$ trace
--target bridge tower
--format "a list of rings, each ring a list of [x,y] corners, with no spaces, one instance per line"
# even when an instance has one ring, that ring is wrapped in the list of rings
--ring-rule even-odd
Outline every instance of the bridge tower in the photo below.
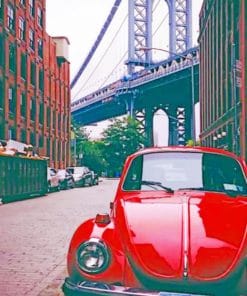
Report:
[[[152,60],[152,51],[140,51],[140,48],[152,48],[152,7],[155,0],[129,0],[129,4],[128,13],[129,17],[128,34],[128,59],[127,63],[128,67],[128,74],[132,74],[136,66],[144,66],[149,64]],[[191,0],[162,0],[167,2],[169,13],[169,49],[170,53],[180,53],[192,47],[192,7]]]
[[[129,0],[128,15],[129,15],[128,36],[128,59],[126,63],[128,68],[128,75],[131,76],[137,66],[145,67],[152,63],[152,50],[148,50],[144,51],[139,49],[148,48],[152,48],[152,9],[154,0]],[[162,0],[167,2],[169,17],[169,51],[170,55],[177,53],[179,54],[192,47],[192,0]],[[149,130],[153,128],[152,121],[152,117],[147,107],[141,112],[144,113],[140,123],[145,124],[144,129],[147,135],[152,138],[152,132]],[[129,105],[128,110],[130,114],[135,114],[133,113],[135,95],[133,95],[132,99],[129,100]],[[136,114],[140,114],[140,110],[135,110]],[[174,117],[174,111],[172,115]]]

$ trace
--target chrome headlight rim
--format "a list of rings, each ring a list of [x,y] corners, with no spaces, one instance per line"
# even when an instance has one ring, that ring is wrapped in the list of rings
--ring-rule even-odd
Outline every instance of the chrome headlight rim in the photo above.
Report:
[[[109,265],[110,259],[110,255],[109,250],[105,243],[101,240],[97,238],[90,238],[90,239],[82,243],[77,250],[76,255],[76,260],[79,267],[83,272],[90,274],[97,274],[102,272],[106,270]],[[102,256],[101,261],[103,257],[103,261],[99,266],[95,266],[91,267],[87,266],[86,261],[85,263],[85,258],[88,259],[90,255],[90,251],[92,255],[95,251],[98,255]],[[95,248],[95,250],[90,250],[90,248]]]

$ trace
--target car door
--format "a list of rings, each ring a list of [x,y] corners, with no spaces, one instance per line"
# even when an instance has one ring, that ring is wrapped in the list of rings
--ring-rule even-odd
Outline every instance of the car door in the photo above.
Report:
[[[84,167],[85,184],[91,186],[92,184],[92,176],[91,172],[88,167]]]

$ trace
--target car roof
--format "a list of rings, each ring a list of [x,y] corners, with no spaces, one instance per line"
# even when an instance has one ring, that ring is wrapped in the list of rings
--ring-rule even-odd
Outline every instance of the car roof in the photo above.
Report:
[[[221,149],[208,147],[196,146],[166,146],[162,147],[150,147],[141,149],[138,151],[132,154],[131,157],[137,157],[135,156],[151,153],[171,152],[194,152],[209,153],[213,153],[220,154],[235,158],[235,159],[239,159],[238,158],[234,153]]]
[[[82,168],[88,168],[85,166],[70,166],[72,167],[68,167],[65,169],[69,169]]]

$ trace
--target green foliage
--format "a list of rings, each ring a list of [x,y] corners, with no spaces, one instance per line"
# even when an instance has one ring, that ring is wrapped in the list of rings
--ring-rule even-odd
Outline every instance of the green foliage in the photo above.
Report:
[[[74,124],[71,126],[74,133],[75,141],[76,145],[77,165],[84,165],[95,171],[99,174],[103,172],[107,171],[109,176],[113,176],[117,173],[120,174],[124,162],[127,156],[144,146],[145,138],[140,132],[139,123],[135,120],[129,117],[121,119],[114,119],[108,128],[104,130],[102,141],[94,141],[90,140],[85,128]],[[74,149],[72,149],[72,155],[74,155]],[[81,155],[81,159],[77,157]]]
[[[197,140],[195,143],[194,140],[190,139],[186,142],[186,146],[191,146],[189,147],[197,146],[201,146],[201,144],[200,140]]]
[[[78,149],[80,150],[83,155],[82,164],[89,167],[89,168],[93,170],[99,174],[104,171],[105,171],[106,166],[106,162],[104,158],[103,159],[104,143],[101,141],[96,141],[84,140],[86,141],[81,141]]]
[[[73,136],[77,139],[77,143],[79,141],[88,141],[89,139],[89,135],[86,130],[86,128],[77,124],[72,120],[71,127],[72,132]]]
[[[140,133],[139,124],[137,121],[129,117],[121,119],[116,119],[112,120],[112,124],[104,131],[103,136],[103,141],[105,146],[104,157],[106,161],[107,165],[107,169],[110,174],[120,173],[122,169],[123,164],[127,156],[131,154],[139,149],[144,146],[145,141],[145,137]]]

